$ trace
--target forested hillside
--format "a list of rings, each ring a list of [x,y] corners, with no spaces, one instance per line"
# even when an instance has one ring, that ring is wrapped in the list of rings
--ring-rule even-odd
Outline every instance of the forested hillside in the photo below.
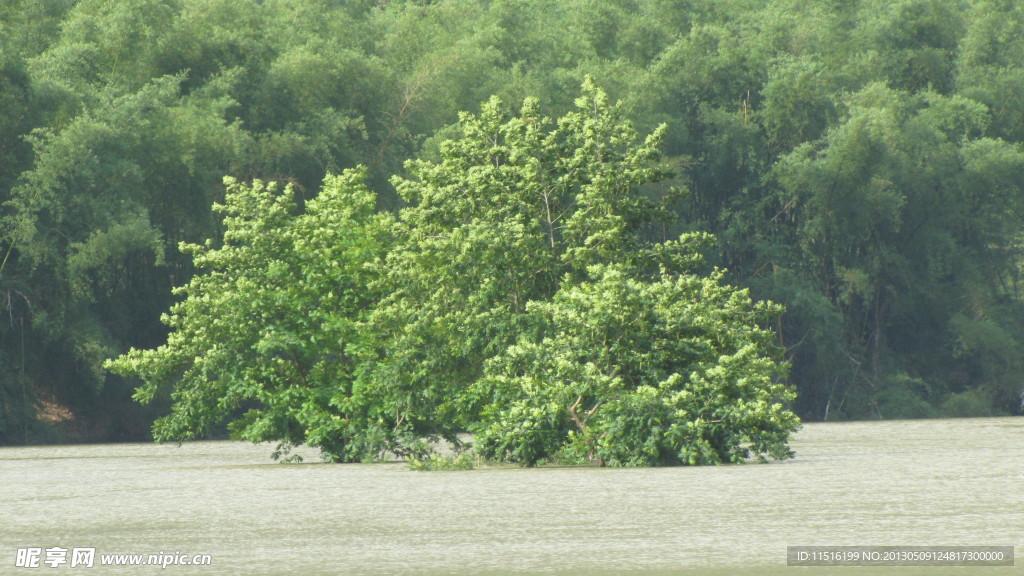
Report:
[[[685,190],[671,234],[709,231],[717,241],[704,252],[708,263],[726,270],[725,280],[786,308],[769,327],[788,358],[797,414],[808,420],[1017,414],[1023,382],[1022,233],[1024,213],[1024,15],[1020,3],[1008,0],[719,1],[615,0],[6,0],[0,11],[0,443],[146,439],[152,420],[167,411],[166,397],[145,408],[130,400],[138,382],[107,373],[102,363],[133,348],[156,348],[169,333],[159,319],[177,299],[170,290],[193,278],[192,258],[178,247],[223,237],[225,224],[212,206],[225,200],[224,176],[291,184],[299,210],[317,196],[326,175],[363,165],[379,212],[395,212],[408,202],[391,184],[391,176],[409,177],[406,160],[441,161],[441,142],[456,135],[459,111],[477,113],[492,94],[515,107],[535,96],[549,118],[570,112],[587,75],[623,106],[627,118],[641,135],[667,124],[662,151],[675,176],[659,186]]]

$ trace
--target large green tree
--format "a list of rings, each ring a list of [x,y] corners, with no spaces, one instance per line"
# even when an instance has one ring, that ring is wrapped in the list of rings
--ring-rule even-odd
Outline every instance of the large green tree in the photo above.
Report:
[[[149,402],[163,386],[172,389],[173,412],[156,423],[158,439],[195,438],[225,420],[239,438],[319,446],[330,460],[366,459],[382,451],[419,452],[421,437],[477,431],[483,456],[532,465],[543,459],[591,457],[613,465],[693,464],[741,461],[750,454],[786,458],[788,435],[799,423],[786,406],[793,398],[774,355],[771,333],[759,327],[775,308],[721,283],[720,271],[702,279],[691,270],[699,259],[689,242],[655,240],[654,225],[666,219],[670,190],[644,187],[666,177],[657,157],[661,130],[641,140],[603,93],[588,81],[574,111],[555,121],[540,114],[537,101],[528,99],[517,117],[493,98],[479,115],[462,115],[458,137],[441,145],[441,160],[411,163],[412,178],[394,180],[409,205],[396,216],[373,215],[373,198],[355,172],[327,180],[321,194],[296,215],[290,187],[281,195],[263,184],[229,185],[223,246],[183,245],[201,272],[177,292],[187,297],[164,320],[172,330],[167,343],[153,350],[134,350],[106,365],[119,373],[143,379],[137,398]],[[550,409],[541,415],[530,404],[538,402]]]

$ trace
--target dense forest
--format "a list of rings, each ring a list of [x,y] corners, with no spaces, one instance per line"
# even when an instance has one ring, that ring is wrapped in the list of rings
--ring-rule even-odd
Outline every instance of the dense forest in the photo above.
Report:
[[[0,5],[0,443],[143,439],[171,401],[159,395],[146,407],[131,400],[139,381],[107,372],[103,362],[133,348],[155,348],[169,337],[161,316],[181,299],[171,291],[194,278],[194,257],[180,248],[222,238],[230,226],[221,210],[231,181],[287,184],[298,211],[314,206],[327,177],[360,165],[377,214],[395,213],[410,204],[400,188],[423,162],[444,163],[444,142],[460,133],[459,111],[478,113],[493,94],[516,109],[526,98],[537,98],[546,117],[570,113],[587,76],[607,92],[639,134],[654,134],[663,123],[662,159],[674,175],[662,186],[683,192],[672,205],[671,235],[708,232],[716,239],[702,250],[708,266],[724,270],[723,282],[748,289],[753,299],[780,303],[785,309],[766,326],[789,363],[788,382],[797,392],[792,408],[805,420],[973,416],[1019,413],[1024,325],[1021,233],[1024,215],[1024,11],[1010,0],[795,1],[537,0],[9,0]]]

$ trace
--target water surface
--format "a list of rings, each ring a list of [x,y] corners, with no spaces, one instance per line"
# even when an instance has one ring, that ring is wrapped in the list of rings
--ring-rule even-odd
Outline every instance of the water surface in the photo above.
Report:
[[[555,468],[488,468],[465,472],[412,472],[403,464],[343,465],[322,464],[308,451],[306,464],[280,465],[269,460],[271,446],[230,442],[57,446],[0,449],[0,564],[3,574],[409,574],[620,574],[988,574],[1024,573],[1024,418],[808,424],[794,438],[795,459],[781,463],[714,467],[642,469]],[[787,545],[1013,545],[1018,555],[1016,568],[810,568],[785,566]],[[211,554],[210,566],[14,568],[17,548],[92,547],[100,554]]]

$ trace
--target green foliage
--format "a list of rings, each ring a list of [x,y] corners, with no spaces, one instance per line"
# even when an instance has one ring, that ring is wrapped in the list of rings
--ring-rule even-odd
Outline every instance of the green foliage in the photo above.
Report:
[[[941,405],[943,416],[958,418],[987,417],[993,415],[992,407],[995,399],[984,390],[974,389],[952,394]]]
[[[486,457],[532,464],[558,456],[622,466],[740,462],[751,456],[783,458],[791,455],[785,443],[799,421],[786,407],[795,396],[777,380],[784,373],[771,356],[771,333],[756,327],[779,309],[771,305],[753,303],[746,293],[721,284],[720,272],[704,279],[692,274],[661,271],[646,278],[620,265],[592,266],[589,281],[566,285],[548,302],[531,302],[546,327],[539,339],[524,339],[488,362],[485,377],[476,385],[478,394],[489,399],[484,420],[475,426],[478,451]]]
[[[155,423],[154,436],[159,440],[201,437],[217,424],[227,420],[234,435],[255,442],[279,440],[286,444],[319,446],[328,460],[350,460],[371,457],[381,449],[386,436],[372,418],[378,407],[365,405],[356,385],[356,369],[366,344],[361,324],[374,296],[364,288],[374,279],[366,266],[383,248],[382,218],[373,215],[374,197],[362,184],[363,172],[351,171],[327,179],[319,197],[307,203],[305,212],[297,216],[292,186],[279,193],[275,185],[256,182],[246,186],[229,179],[226,203],[214,208],[225,215],[224,246],[214,247],[212,243],[181,245],[182,252],[192,255],[199,273],[174,292],[186,298],[173,306],[163,320],[172,330],[167,343],[153,350],[133,350],[106,365],[117,374],[140,376],[144,383],[135,396],[142,402],[152,401],[161,387],[172,387],[173,411]]]
[[[463,115],[460,122],[461,137],[442,145],[440,162],[420,160],[409,164],[412,179],[396,178],[393,184],[411,206],[401,211],[395,230],[398,241],[385,262],[385,298],[374,314],[378,332],[384,337],[382,360],[374,369],[374,385],[407,409],[407,417],[425,430],[445,428],[429,421],[433,410],[441,411],[444,420],[469,422],[474,411],[455,402],[463,389],[480,377],[484,361],[514,343],[523,332],[535,329],[536,322],[526,303],[551,297],[565,274],[581,274],[588,264],[629,255],[640,228],[659,214],[633,188],[658,176],[658,167],[650,163],[655,153],[657,134],[640,144],[620,121],[621,109],[608,106],[602,93],[588,85],[576,111],[556,122],[541,116],[535,100],[527,100],[519,117],[513,117],[493,98],[479,116]]]
[[[412,471],[458,471],[471,470],[476,467],[476,461],[472,454],[468,452],[463,452],[457,455],[443,456],[435,454],[430,454],[423,458],[407,457],[406,461]]]
[[[926,400],[932,395],[930,388],[927,383],[919,379],[910,377],[905,374],[898,374],[887,379],[885,386],[880,389],[871,401],[872,410],[876,413],[871,415],[881,418],[902,419],[925,418],[935,418],[939,412]]]
[[[768,333],[755,328],[764,318],[745,294],[719,285],[720,273],[705,281],[680,271],[694,260],[692,248],[678,242],[652,243],[644,239],[644,227],[665,220],[666,210],[639,192],[641,186],[664,176],[656,151],[663,129],[642,141],[621,118],[621,106],[609,106],[605,95],[587,82],[576,110],[555,122],[540,116],[535,102],[528,99],[519,117],[509,117],[493,99],[478,117],[462,116],[461,138],[441,146],[441,162],[420,161],[409,166],[416,180],[395,179],[397,189],[412,206],[401,212],[399,243],[387,259],[393,289],[376,316],[390,335],[386,355],[374,374],[377,384],[407,399],[410,413],[439,429],[458,421],[476,432],[480,454],[487,458],[530,464],[581,451],[615,465],[689,464],[743,460],[749,453],[739,443],[750,441],[758,455],[786,456],[785,442],[798,420],[784,407],[793,397],[775,379],[780,374],[770,352]],[[432,408],[440,415],[429,423]]]
[[[946,391],[939,383],[949,375],[930,374],[935,386],[913,390],[899,383],[915,378],[884,366],[903,355],[920,357],[944,344],[931,338],[944,332],[964,343],[963,359],[982,323],[974,327],[961,321],[965,302],[947,298],[951,292],[979,296],[977,281],[996,269],[1012,267],[1011,248],[992,249],[1014,235],[1003,221],[1007,206],[1014,206],[1019,197],[1011,191],[991,213],[975,195],[979,189],[1012,191],[1018,184],[979,184],[979,180],[1002,179],[1005,167],[1016,164],[1016,146],[982,136],[989,122],[986,107],[965,98],[943,96],[928,92],[915,97],[874,83],[848,98],[846,119],[815,145],[801,145],[777,163],[774,168],[787,208],[800,215],[794,218],[801,253],[796,259],[816,281],[819,289],[846,320],[841,348],[858,365],[849,377],[849,385],[857,388],[858,406],[845,405],[850,414],[895,417],[930,416]],[[1017,346],[1014,336],[997,328],[982,340],[999,344],[979,344],[979,348],[1004,346],[1004,356]],[[931,329],[903,329],[931,318],[941,323]],[[977,365],[993,368],[999,363],[984,362]],[[976,299],[974,306],[987,307]]]

